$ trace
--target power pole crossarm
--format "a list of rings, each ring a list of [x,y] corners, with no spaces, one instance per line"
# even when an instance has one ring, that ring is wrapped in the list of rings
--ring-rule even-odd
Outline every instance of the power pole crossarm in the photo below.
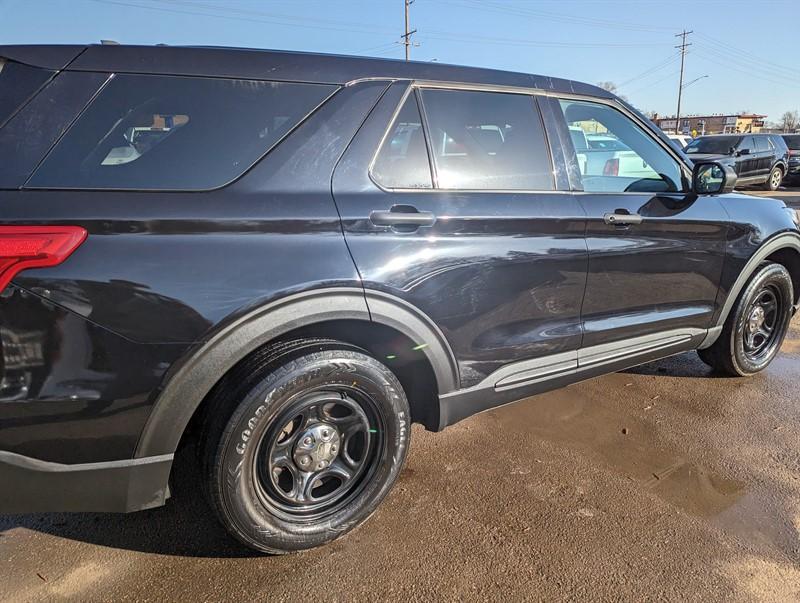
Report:
[[[682,37],[682,43],[674,48],[680,49],[681,56],[680,77],[679,81],[677,105],[676,118],[676,126],[675,128],[676,134],[680,134],[680,122],[681,102],[683,86],[684,69],[686,49],[693,44],[686,42],[686,36],[694,32],[684,30],[675,36],[678,37]]]

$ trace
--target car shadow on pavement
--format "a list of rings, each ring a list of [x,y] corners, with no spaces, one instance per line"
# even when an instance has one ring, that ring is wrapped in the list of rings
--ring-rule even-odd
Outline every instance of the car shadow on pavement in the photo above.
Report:
[[[729,376],[716,372],[702,361],[694,351],[662,359],[620,371],[624,373],[640,375],[654,375],[668,377],[695,378],[730,378]]]
[[[227,534],[206,502],[203,494],[193,446],[189,445],[176,455],[171,486],[172,496],[163,507],[130,514],[84,513],[53,513],[22,515],[0,515],[0,543],[5,532],[18,528],[25,528],[46,534],[107,547],[150,553],[190,557],[235,558],[255,557],[260,555],[246,548]]]

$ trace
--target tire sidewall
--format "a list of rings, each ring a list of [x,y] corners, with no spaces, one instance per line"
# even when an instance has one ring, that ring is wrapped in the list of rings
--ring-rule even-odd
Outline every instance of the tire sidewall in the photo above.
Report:
[[[250,546],[272,553],[290,552],[316,547],[338,537],[366,520],[388,493],[402,468],[408,450],[410,433],[409,406],[401,386],[388,369],[371,357],[356,352],[338,351],[304,356],[273,372],[247,394],[230,420],[218,446],[219,470],[217,478],[222,509],[236,536]],[[304,390],[348,384],[371,398],[382,420],[384,432],[379,461],[368,481],[363,484],[360,491],[347,505],[321,520],[288,520],[272,513],[259,497],[255,481],[256,457],[261,439],[285,406]]]
[[[793,289],[791,277],[786,269],[778,264],[769,264],[758,271],[748,284],[739,301],[736,308],[735,320],[731,333],[731,356],[734,368],[741,376],[749,376],[761,371],[768,366],[777,354],[788,330],[792,315],[791,310],[793,299]],[[773,350],[758,362],[754,362],[746,356],[744,349],[744,332],[748,318],[746,311],[756,294],[765,285],[770,282],[778,286],[782,296],[782,313],[779,317],[775,327],[779,332],[778,339]]]

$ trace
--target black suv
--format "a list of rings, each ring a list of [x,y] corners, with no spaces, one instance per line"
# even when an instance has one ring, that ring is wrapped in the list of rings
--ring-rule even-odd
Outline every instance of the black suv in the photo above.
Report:
[[[684,151],[693,161],[715,160],[722,164],[731,166],[738,175],[738,185],[746,186],[759,185],[766,190],[776,191],[789,170],[790,152],[783,138],[777,134],[743,134],[729,135],[717,135],[701,136],[687,145]]]
[[[196,447],[208,499],[229,532],[251,547],[268,552],[296,551],[325,543],[362,523],[395,483],[408,450],[412,422],[438,431],[475,413],[554,388],[691,349],[722,373],[744,376],[763,370],[776,355],[797,305],[800,288],[800,235],[797,215],[778,200],[730,194],[737,175],[720,161],[691,163],[643,115],[604,89],[563,79],[446,65],[240,49],[106,46],[0,46],[0,208],[0,512],[135,511],[165,504],[174,454],[184,442]],[[621,150],[576,151],[571,138],[579,129],[619,140]]]
[[[795,185],[800,183],[800,134],[785,134],[781,136],[789,149],[788,170],[785,179],[787,184]]]

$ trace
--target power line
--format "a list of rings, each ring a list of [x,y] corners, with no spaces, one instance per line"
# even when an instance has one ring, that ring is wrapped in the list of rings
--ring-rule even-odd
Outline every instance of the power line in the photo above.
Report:
[[[633,77],[618,84],[618,89],[640,79],[647,77],[677,61],[680,54],[675,53],[665,60],[650,68],[634,76]]]
[[[676,74],[677,76],[680,70],[675,70],[670,72],[662,78],[656,80],[649,83],[645,86],[638,88],[632,91],[626,91],[625,94],[630,97],[639,93],[643,91],[653,89],[657,85],[667,80],[672,79]]]
[[[484,0],[466,0],[467,4],[458,3],[446,0],[438,0],[443,3],[461,7],[497,13],[502,13],[541,20],[547,20],[564,23],[586,25],[596,28],[598,27],[652,33],[661,33],[670,29],[668,27],[621,22],[617,20],[599,19],[588,17],[582,17],[528,8],[512,7]]]
[[[782,86],[795,88],[800,86],[800,82],[795,79],[789,79],[785,78],[779,79],[775,76],[765,75],[763,71],[760,72],[751,68],[749,69],[745,66],[733,63],[723,64],[731,59],[724,55],[711,52],[709,48],[696,53],[698,57],[710,62],[717,67],[721,67],[735,71],[751,77]],[[708,52],[712,54],[705,54]]]
[[[682,43],[674,48],[680,49],[681,64],[680,67],[680,73],[677,104],[676,119],[676,134],[679,134],[680,120],[680,115],[683,86],[684,66],[686,53],[686,49],[693,44],[686,42],[686,36],[694,32],[684,30],[680,34],[676,34],[675,37],[681,37]]]
[[[770,69],[774,70],[779,74],[784,74],[788,71],[800,74],[800,70],[796,68],[776,63],[767,59],[762,58],[722,41],[702,33],[698,33],[697,36],[703,39],[728,53],[732,53],[739,56],[761,68],[766,66]]]

